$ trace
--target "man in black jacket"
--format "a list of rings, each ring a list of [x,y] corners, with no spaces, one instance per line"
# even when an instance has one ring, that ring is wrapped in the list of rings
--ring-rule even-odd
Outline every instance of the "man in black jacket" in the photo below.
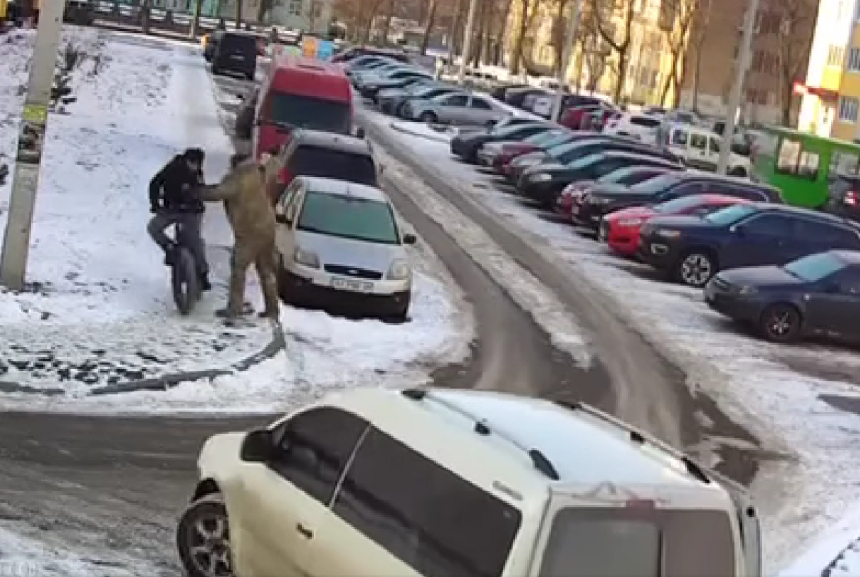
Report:
[[[175,262],[176,252],[176,241],[168,236],[165,231],[170,225],[178,224],[182,229],[185,237],[184,242],[194,256],[196,262],[202,290],[211,290],[211,285],[208,278],[209,268],[205,253],[205,245],[201,233],[202,218],[205,208],[194,189],[204,184],[202,166],[205,155],[201,148],[189,148],[182,154],[175,157],[156,174],[150,182],[149,193],[151,212],[155,215],[150,221],[147,227],[148,232],[153,239],[165,252],[165,265],[171,265]]]

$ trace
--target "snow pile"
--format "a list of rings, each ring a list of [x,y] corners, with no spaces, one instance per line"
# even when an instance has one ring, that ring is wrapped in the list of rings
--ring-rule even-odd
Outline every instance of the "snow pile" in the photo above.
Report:
[[[789,566],[780,572],[779,577],[806,577],[810,576],[843,577],[855,577],[860,576],[860,509],[855,505],[839,522],[823,533],[815,543],[801,556]]]
[[[34,289],[21,294],[0,293],[0,393],[14,389],[8,382],[62,394],[46,399],[15,391],[0,398],[0,407],[97,410],[102,407],[136,411],[206,409],[243,411],[278,405],[294,391],[299,378],[305,390],[379,382],[383,377],[425,380],[428,366],[464,358],[474,334],[468,307],[434,255],[420,246],[412,251],[417,266],[410,323],[398,326],[372,321],[356,323],[312,312],[284,308],[282,321],[288,332],[289,358],[282,354],[246,372],[215,380],[189,383],[169,393],[140,393],[135,401],[128,398],[86,398],[92,386],[157,378],[178,372],[223,369],[261,351],[272,339],[272,330],[265,321],[229,330],[213,317],[214,309],[224,305],[232,236],[220,205],[210,205],[203,225],[215,287],[188,319],[179,317],[172,302],[163,256],[144,231],[149,217],[148,180],[172,156],[188,146],[203,146],[207,151],[205,170],[208,181],[217,181],[225,173],[232,147],[221,127],[204,62],[197,48],[102,32],[72,29],[68,34],[87,38],[100,67],[92,76],[86,67],[74,93],[78,98],[67,114],[50,116],[32,239],[28,276]],[[0,74],[0,94],[13,94],[23,77],[28,44],[22,40],[0,66],[18,73]],[[13,103],[0,99],[8,114],[20,114],[20,99]],[[261,293],[250,274],[247,296],[256,301]],[[0,203],[8,202],[9,186],[0,190]],[[0,214],[0,228],[5,228],[5,215]]]
[[[855,399],[860,359],[850,350],[811,344],[795,347],[777,347],[750,336],[708,309],[702,300],[701,292],[651,279],[647,268],[611,256],[601,244],[578,236],[568,225],[551,222],[498,189],[492,178],[452,158],[447,144],[410,136],[391,128],[389,119],[371,111],[364,111],[365,118],[384,129],[395,145],[410,150],[421,162],[449,176],[465,197],[494,212],[551,261],[561,262],[619,302],[617,311],[652,344],[687,373],[689,386],[712,396],[731,417],[749,427],[773,454],[797,456],[763,463],[754,491],[764,515],[766,561],[769,568],[778,568],[800,548],[807,539],[825,529],[855,503],[860,475],[860,453],[855,442],[860,432],[860,417],[835,408],[824,399]]]

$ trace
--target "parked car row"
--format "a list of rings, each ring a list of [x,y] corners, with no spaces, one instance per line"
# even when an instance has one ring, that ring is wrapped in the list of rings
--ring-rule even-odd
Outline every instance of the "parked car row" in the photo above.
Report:
[[[533,202],[537,207],[555,211],[578,232],[607,245],[615,254],[647,264],[665,279],[703,290],[706,303],[713,309],[755,329],[768,340],[786,342],[814,334],[860,339],[860,225],[843,216],[787,205],[776,187],[735,176],[725,176],[690,168],[669,149],[650,146],[641,141],[613,134],[567,130],[554,123],[516,120],[482,130],[463,131],[451,140],[451,153],[460,159],[493,171],[500,181],[507,181],[510,192]],[[854,183],[845,182],[841,198],[853,198]]]

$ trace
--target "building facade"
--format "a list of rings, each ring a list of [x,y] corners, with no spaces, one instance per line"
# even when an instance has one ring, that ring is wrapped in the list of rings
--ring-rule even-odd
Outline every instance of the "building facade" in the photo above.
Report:
[[[799,130],[836,138],[853,141],[860,136],[860,126],[858,122],[858,107],[860,103],[860,3],[856,0],[822,0],[807,73],[804,85],[797,88],[804,95],[798,125]]]
[[[800,98],[792,95],[791,87],[796,80],[802,80],[813,40],[819,0],[761,0],[755,23],[750,67],[747,72],[741,107],[741,117],[746,123],[784,124],[784,110],[788,112],[788,123],[793,124],[800,107]],[[707,115],[723,116],[737,72],[738,58],[742,42],[744,23],[750,0],[701,0],[700,12],[691,34],[681,95],[681,105]]]

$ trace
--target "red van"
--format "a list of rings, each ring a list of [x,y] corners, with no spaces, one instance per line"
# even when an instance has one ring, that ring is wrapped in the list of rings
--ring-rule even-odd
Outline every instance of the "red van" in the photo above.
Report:
[[[293,129],[302,128],[348,135],[353,133],[352,89],[348,79],[340,68],[331,64],[310,58],[285,56],[273,61],[271,69],[260,88],[255,117],[253,135],[254,153],[256,157],[288,142]]]

